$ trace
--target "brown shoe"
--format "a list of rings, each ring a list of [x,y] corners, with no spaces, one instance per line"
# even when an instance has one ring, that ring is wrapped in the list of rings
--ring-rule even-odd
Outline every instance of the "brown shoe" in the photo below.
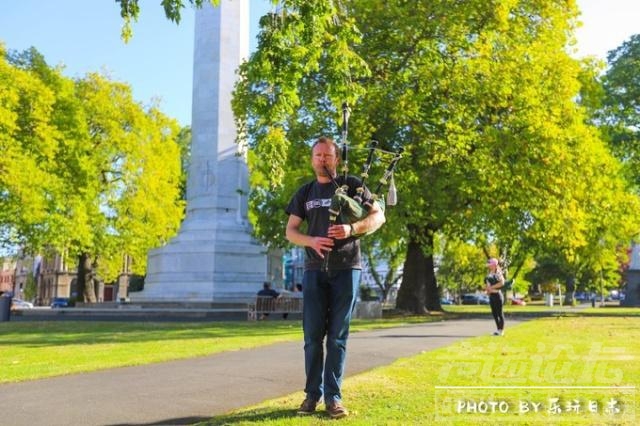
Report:
[[[297,412],[297,414],[302,415],[307,415],[311,414],[315,412],[318,401],[314,400],[311,398],[307,397],[302,403]]]
[[[339,419],[348,416],[349,412],[342,404],[340,401],[335,401],[330,403],[326,405],[326,410],[332,419]]]

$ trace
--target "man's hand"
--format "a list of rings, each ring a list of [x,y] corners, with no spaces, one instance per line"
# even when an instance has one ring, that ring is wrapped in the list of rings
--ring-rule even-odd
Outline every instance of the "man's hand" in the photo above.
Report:
[[[322,258],[324,258],[324,254],[323,251],[331,251],[335,241],[331,238],[325,237],[312,237],[312,244],[308,247],[310,247]]]
[[[328,237],[336,239],[345,239],[351,236],[351,226],[348,224],[339,224],[337,225],[331,225],[328,230]]]

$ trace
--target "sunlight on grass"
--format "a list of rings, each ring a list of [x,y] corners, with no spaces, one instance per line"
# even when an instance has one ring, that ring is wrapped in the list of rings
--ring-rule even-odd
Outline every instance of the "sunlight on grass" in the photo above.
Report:
[[[640,377],[640,311],[621,308],[589,308],[568,312],[552,312],[538,306],[528,307],[527,314],[547,317],[531,320],[514,327],[507,326],[507,335],[503,338],[485,336],[463,340],[456,344],[406,359],[345,380],[344,396],[352,415],[340,422],[351,425],[407,425],[454,424],[469,425],[481,422],[492,424],[599,424],[636,425],[637,388]],[[221,352],[302,339],[300,321],[235,322],[217,323],[156,323],[62,322],[17,322],[0,324],[0,356],[5,364],[0,373],[0,382],[11,382],[130,365],[135,365],[208,355]],[[317,414],[306,418],[299,418],[294,411],[303,399],[303,393],[296,393],[214,418],[203,424],[318,425],[331,423],[322,406]],[[436,316],[397,316],[381,320],[353,321],[352,332],[482,314],[488,318],[488,306],[464,306],[459,312]],[[509,408],[504,412],[480,412],[483,404],[500,403]],[[605,410],[613,400],[621,413],[606,414]],[[554,397],[563,411],[551,413]],[[539,404],[539,413],[534,413],[534,404]]]
[[[442,424],[471,425],[481,422],[492,424],[599,424],[636,425],[638,408],[636,392],[640,381],[640,317],[586,318],[569,317],[547,318],[527,322],[509,329],[504,339],[486,336],[465,340],[451,346],[428,352],[346,379],[344,385],[345,403],[351,411],[351,416],[339,422],[346,425],[419,425]],[[310,425],[333,424],[321,407],[318,413],[310,418],[298,418],[294,412],[304,396],[301,392],[211,419],[201,425],[249,425]],[[479,412],[482,403],[502,402],[507,411]],[[538,404],[539,412],[534,413],[533,404]]]
[[[12,382],[126,366],[138,365],[210,355],[226,351],[246,349],[287,341],[302,340],[301,321],[220,322],[212,323],[157,323],[149,322],[135,323],[75,321],[53,322],[12,322],[0,323],[0,358],[5,366],[0,371],[0,383]],[[437,320],[430,317],[407,317],[381,320],[353,320],[352,332]]]

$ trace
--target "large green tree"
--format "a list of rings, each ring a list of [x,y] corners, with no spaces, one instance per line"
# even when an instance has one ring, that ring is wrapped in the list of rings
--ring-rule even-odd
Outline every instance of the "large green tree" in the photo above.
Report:
[[[410,194],[410,200],[387,212],[389,221],[375,237],[385,240],[388,235],[406,235],[407,252],[398,307],[415,312],[440,309],[433,257],[433,237],[440,232],[470,241],[491,234],[501,245],[527,247],[535,251],[555,250],[571,261],[588,246],[612,250],[612,241],[624,238],[635,225],[634,221],[612,233],[607,231],[623,223],[624,210],[636,204],[616,175],[620,171],[585,118],[577,99],[586,68],[567,54],[578,14],[575,1],[514,0],[499,2],[402,1],[374,2],[369,1],[281,0],[278,11],[262,18],[258,49],[240,71],[242,78],[234,95],[234,111],[249,151],[252,191],[250,202],[256,233],[263,241],[282,245],[282,209],[296,187],[308,180],[308,145],[319,134],[337,134],[341,103],[347,100],[353,109],[349,138],[352,147],[361,148],[373,137],[389,150],[405,147],[405,156],[396,175],[400,194]],[[613,220],[599,228],[598,215],[606,211]],[[593,245],[594,239],[602,240],[595,230],[608,233],[607,244]],[[624,207],[609,209],[611,202]]]
[[[331,9],[332,2],[322,2],[330,18],[311,26],[303,26],[304,14],[291,3],[281,13],[264,17],[258,50],[241,70],[244,79],[237,88],[234,106],[256,156],[251,164],[254,190],[253,210],[270,213],[256,218],[258,231],[273,239],[274,220],[307,168],[308,141],[320,133],[336,134],[341,100],[349,99],[353,105],[350,136],[353,147],[361,147],[373,137],[389,150],[403,145],[406,154],[396,175],[400,194],[410,194],[410,200],[392,211],[384,232],[407,235],[407,253],[398,305],[415,312],[440,309],[433,257],[433,237],[439,231],[468,238],[492,232],[505,241],[517,239],[522,234],[544,246],[558,246],[569,255],[589,242],[585,236],[588,213],[582,204],[602,170],[615,171],[595,133],[584,124],[584,116],[575,101],[579,88],[580,64],[566,53],[577,14],[575,2],[510,1],[494,4],[478,1],[372,2],[355,0]]]
[[[113,280],[122,270],[123,255],[134,258],[133,273],[145,273],[147,250],[163,243],[176,232],[183,213],[183,203],[180,199],[180,151],[176,141],[179,129],[176,121],[165,116],[155,106],[145,107],[133,100],[130,87],[97,74],[91,74],[76,80],[64,77],[59,69],[50,68],[35,48],[24,52],[0,56],[0,143],[4,155],[0,159],[0,224],[11,243],[18,244],[31,251],[40,251],[48,247],[78,260],[79,282],[85,301],[96,301],[91,283],[97,273],[106,280]]]
[[[607,61],[609,66],[602,80],[603,91],[601,107],[597,116],[604,134],[613,152],[625,165],[626,175],[635,187],[636,191],[640,191],[640,33],[631,37],[620,46],[608,53]]]
[[[468,242],[460,241],[453,239],[436,238],[437,244],[435,245],[440,247],[440,253],[441,259],[437,273],[440,286],[456,296],[459,303],[461,302],[461,296],[465,293],[472,293],[480,290],[484,290],[484,277],[486,273],[486,257],[481,249],[475,245]]]
[[[354,20],[345,10],[332,2],[324,0],[282,1],[280,11],[261,17],[258,48],[249,61],[240,67],[241,79],[235,90],[233,105],[241,132],[250,148],[248,158],[252,191],[250,199],[251,219],[257,236],[270,245],[280,246],[286,243],[283,237],[283,210],[295,189],[314,178],[310,166],[310,141],[321,134],[335,135],[341,119],[341,103],[346,102],[353,104],[363,92],[360,80],[368,76],[368,69],[362,60],[350,47],[360,41]]]

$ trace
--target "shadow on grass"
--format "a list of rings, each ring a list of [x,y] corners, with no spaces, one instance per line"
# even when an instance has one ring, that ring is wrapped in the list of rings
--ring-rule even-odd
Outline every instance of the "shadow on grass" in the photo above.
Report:
[[[294,409],[284,409],[264,408],[262,409],[245,411],[233,414],[224,415],[215,417],[205,422],[196,424],[196,426],[205,426],[228,425],[246,422],[256,422],[269,421],[276,422],[280,420],[295,418],[301,418]],[[320,411],[316,414],[311,416],[307,416],[307,418],[314,418],[312,417],[330,419],[324,412]]]
[[[260,338],[267,336],[278,336],[289,335],[302,329],[299,321],[262,322],[249,323],[245,322],[185,323],[126,323],[74,321],[56,323],[42,322],[6,323],[0,324],[0,346],[11,345],[31,345],[35,347],[81,344],[126,343],[137,343],[149,341],[209,339],[227,339],[235,337],[249,338],[253,337]]]
[[[200,423],[209,420],[203,417],[185,417],[183,418],[177,418],[167,419],[155,422],[147,423],[121,423],[105,425],[106,426],[176,426],[200,424],[207,424],[205,423]]]

